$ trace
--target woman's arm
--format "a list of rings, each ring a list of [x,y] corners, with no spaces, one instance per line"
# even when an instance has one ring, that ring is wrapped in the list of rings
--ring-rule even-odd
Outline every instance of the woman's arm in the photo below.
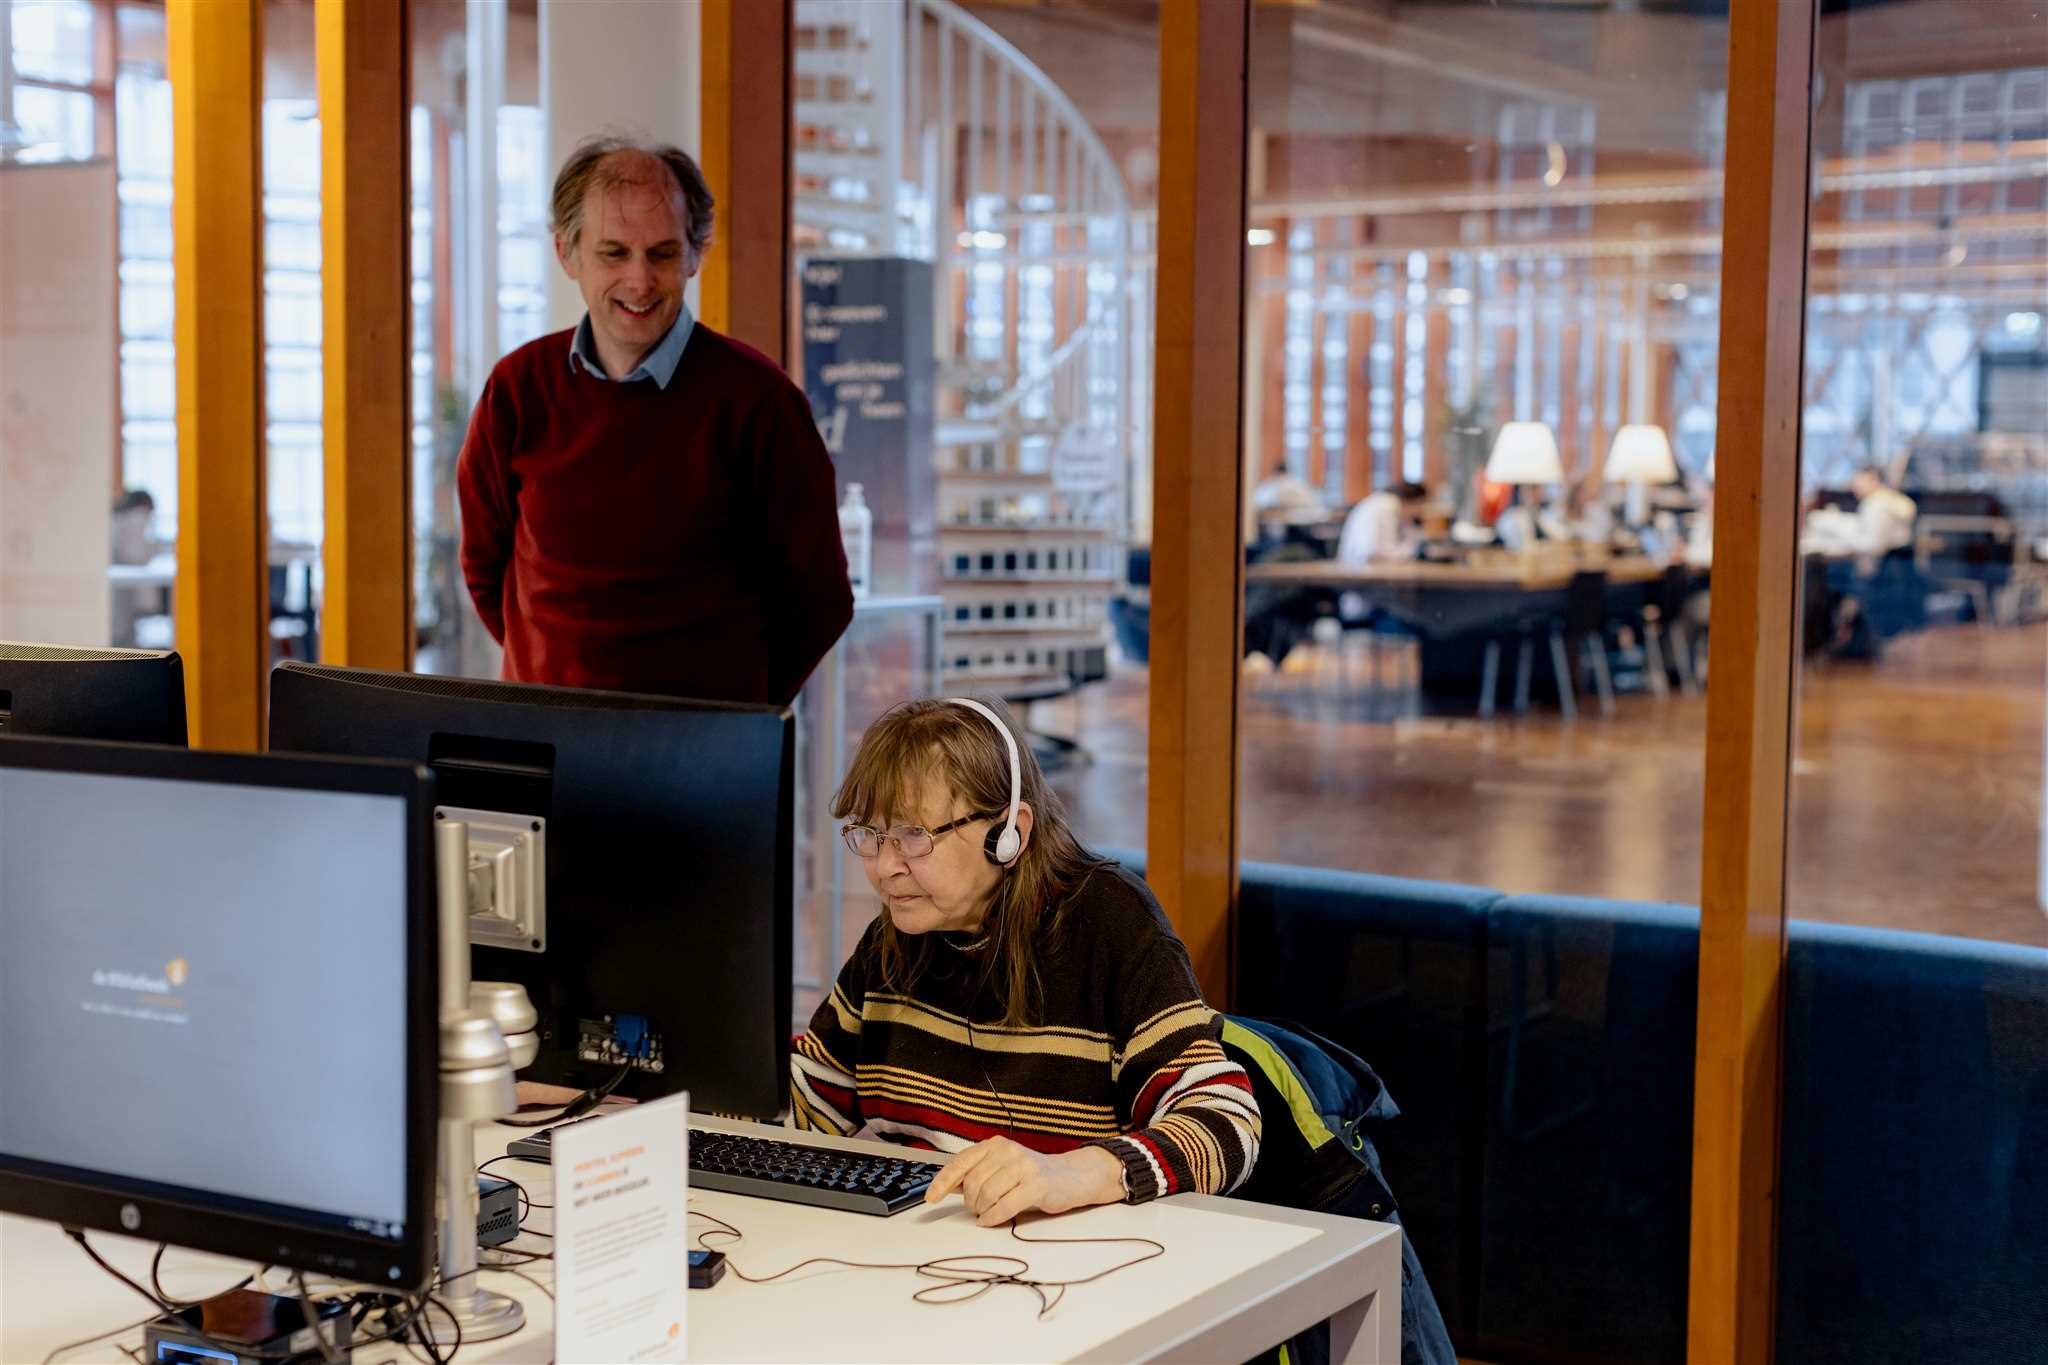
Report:
[[[851,1136],[864,1125],[854,1068],[858,1063],[862,1014],[854,1001],[865,997],[860,948],[843,968],[833,990],[815,1013],[809,1028],[792,1047],[789,1127]]]
[[[1120,1039],[1116,1086],[1129,1130],[1096,1143],[1121,1161],[1131,1203],[1185,1191],[1225,1195],[1243,1182],[1257,1159],[1262,1120],[1245,1071],[1222,1052],[1220,1017],[1203,1003],[1184,949],[1177,940],[1163,939],[1145,956],[1126,984],[1125,997],[1145,1013]]]

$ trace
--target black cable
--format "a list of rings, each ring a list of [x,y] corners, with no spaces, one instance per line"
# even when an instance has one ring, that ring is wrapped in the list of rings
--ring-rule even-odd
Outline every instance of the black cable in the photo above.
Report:
[[[415,1333],[434,1365],[447,1365],[461,1349],[463,1342],[463,1334],[461,1324],[447,1304],[429,1291],[424,1298],[429,1306],[438,1307],[447,1317],[454,1331],[453,1343],[445,1355],[439,1350],[437,1338],[433,1334],[430,1317],[423,1313],[416,1315],[414,1323]]]
[[[316,1318],[314,1307],[302,1270],[294,1269],[291,1276],[299,1294],[299,1303],[307,1328],[314,1338],[315,1344],[322,1359],[328,1365],[343,1365],[344,1358],[322,1329],[322,1325]]]
[[[587,1090],[556,1114],[544,1118],[522,1119],[503,1119],[499,1121],[505,1126],[528,1128],[546,1127],[576,1119],[587,1114],[612,1094],[633,1069],[630,1062],[620,1068],[618,1072],[600,1086]]]
[[[478,1173],[487,1175],[492,1174],[489,1168],[500,1162],[510,1161],[527,1162],[546,1166],[552,1163],[541,1159],[522,1155],[496,1156],[478,1165]],[[507,1180],[519,1191],[522,1202],[528,1210],[535,1209],[553,1210],[553,1205],[534,1202],[523,1184],[515,1179],[497,1174],[494,1178]],[[522,1213],[521,1219],[522,1223],[526,1214]]]
[[[974,1041],[972,1019],[966,1019],[966,1026],[970,1051],[983,1075],[985,1083],[992,1097],[996,1099],[1009,1123],[1009,1130],[1012,1135],[1023,1131],[1008,1107],[1007,1102],[995,1085]]]
[[[176,1306],[161,1299],[147,1288],[108,1262],[89,1244],[83,1231],[74,1227],[63,1227],[63,1231],[100,1269],[132,1290],[151,1304],[158,1311],[140,1324],[145,1326],[160,1316],[175,1316],[180,1312]],[[427,1294],[423,1291],[419,1296],[400,1295],[380,1290],[365,1290],[354,1297],[389,1300],[396,1299],[412,1307],[412,1312],[404,1324],[390,1332],[351,1343],[352,1347],[373,1345],[392,1340],[422,1312]],[[284,1361],[299,1356],[302,1352],[266,1353],[255,1351],[247,1345],[218,1340],[185,1322],[183,1327],[204,1344],[218,1351],[251,1359]],[[89,1344],[118,1333],[103,1333],[73,1345]]]
[[[151,1261],[149,1283],[158,1300],[181,1307],[191,1307],[210,1298],[249,1286],[255,1281],[255,1275],[246,1276],[235,1284],[213,1294],[197,1299],[181,1300],[169,1294],[161,1284],[160,1275],[161,1263],[168,1249],[168,1243],[159,1243]]]
[[[1041,1303],[1037,1316],[1042,1319],[1062,1302],[1067,1287],[1088,1284],[1166,1253],[1165,1246],[1151,1237],[1023,1238],[1013,1216],[1008,1225],[1011,1238],[1029,1244],[1100,1245],[1144,1245],[1151,1250],[1085,1277],[1063,1280],[1033,1278],[1030,1263],[1019,1257],[986,1253],[966,1253],[935,1258],[917,1263],[866,1263],[834,1257],[812,1257],[767,1276],[749,1276],[728,1258],[727,1267],[742,1281],[759,1284],[776,1281],[812,1265],[836,1265],[852,1269],[909,1270],[922,1277],[942,1281],[913,1292],[912,1301],[930,1306],[948,1306],[974,1301],[995,1287],[1007,1285],[1030,1289]],[[696,1236],[700,1249],[710,1249],[706,1239],[715,1234],[726,1237],[728,1247],[743,1239],[744,1234],[729,1222],[698,1210],[689,1213],[717,1226]]]
[[[536,1288],[552,1301],[555,1297],[554,1291],[531,1275],[510,1265],[483,1266],[482,1268],[516,1276]]]

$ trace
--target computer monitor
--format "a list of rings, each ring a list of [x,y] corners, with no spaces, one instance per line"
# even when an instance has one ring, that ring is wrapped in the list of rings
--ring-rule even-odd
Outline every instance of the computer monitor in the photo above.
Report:
[[[438,960],[432,875],[431,778],[416,767],[20,738],[0,739],[0,1210],[409,1291],[425,1285],[432,1261],[438,1070]]]
[[[443,814],[469,824],[473,977],[521,983],[540,1012],[540,1051],[526,1078],[591,1088],[619,1078],[620,1094],[644,1099],[688,1088],[695,1109],[752,1117],[774,1116],[786,1104],[792,992],[794,735],[791,714],[782,708],[287,663],[271,674],[270,746],[273,750],[396,758],[426,763],[434,772]]]
[[[188,741],[182,662],[177,652],[106,648],[83,648],[0,641],[0,733],[184,746]]]

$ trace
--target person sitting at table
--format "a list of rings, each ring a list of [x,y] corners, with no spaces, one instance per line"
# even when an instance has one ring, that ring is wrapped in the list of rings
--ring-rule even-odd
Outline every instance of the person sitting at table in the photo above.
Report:
[[[1419,541],[1420,513],[1428,491],[1418,483],[1404,481],[1379,489],[1358,502],[1345,519],[1335,558],[1341,563],[1356,564],[1413,559]]]
[[[1608,501],[1606,482],[1597,470],[1572,485],[1567,500],[1567,522],[1571,538],[1584,543],[1608,546],[1613,542],[1616,524],[1613,508]]]
[[[904,702],[868,728],[831,807],[882,906],[793,1050],[790,1127],[899,1142],[951,1155],[926,1196],[931,1203],[957,1194],[982,1226],[999,1226],[1018,1214],[1151,1199],[1176,1192],[1229,1193],[1258,1160],[1262,1118],[1245,1071],[1223,1053],[1220,1016],[1204,1003],[1186,951],[1142,879],[1080,846],[1018,727],[999,701],[931,700]]]
[[[1340,563],[1358,565],[1414,559],[1420,544],[1420,513],[1428,492],[1422,484],[1404,481],[1377,490],[1355,504],[1346,516],[1334,558]],[[1372,614],[1364,598],[1356,592],[1345,592],[1339,600],[1339,618],[1354,623],[1366,621]]]
[[[1887,486],[1879,469],[1866,465],[1853,474],[1850,486],[1858,502],[1853,516],[1836,508],[1818,507],[1808,511],[1801,539],[1808,551],[1831,555],[1853,555],[1866,562],[1865,572],[1873,571],[1877,560],[1894,550],[1912,545],[1918,506],[1913,499]]]
[[[1858,529],[1856,550],[1861,555],[1879,558],[1893,550],[1909,547],[1913,543],[1917,506],[1913,499],[1887,485],[1880,470],[1873,465],[1856,470],[1851,480],[1851,487],[1857,499],[1856,523]]]

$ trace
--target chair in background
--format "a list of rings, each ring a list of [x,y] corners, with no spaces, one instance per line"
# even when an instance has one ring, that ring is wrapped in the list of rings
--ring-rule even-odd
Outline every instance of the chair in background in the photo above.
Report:
[[[1567,641],[1578,640],[1583,663],[1586,645],[1597,646],[1592,662],[1602,714],[1613,714],[1613,691],[1605,647],[1606,605],[1606,573],[1597,570],[1576,572],[1567,586],[1563,609],[1543,623],[1524,623],[1519,630],[1514,705],[1516,715],[1528,712],[1534,661],[1535,635],[1539,629],[1546,633],[1560,710],[1566,720],[1577,719],[1575,671]],[[1501,637],[1496,636],[1487,642],[1483,664],[1479,716],[1488,720],[1494,715]]]
[[[1996,515],[1946,515],[1923,512],[1915,519],[1913,551],[1915,569],[1936,588],[1961,594],[1971,605],[1973,619],[1979,626],[2005,622],[2003,613],[1993,609],[1994,596],[2003,604],[2007,597],[2005,590],[2020,563],[2024,543],[2011,521]]]
[[[1041,730],[1034,725],[1032,715],[1033,704],[1070,695],[1076,689],[1076,682],[1070,675],[1057,674],[1017,680],[997,689],[1003,701],[1012,708],[1030,746],[1042,769],[1049,771],[1059,770],[1076,761],[1089,761],[1090,754],[1078,739]]]
[[[1614,691],[1608,657],[1607,634],[1607,574],[1603,571],[1582,571],[1576,573],[1568,586],[1565,606],[1561,621],[1564,646],[1576,652],[1576,667],[1590,666],[1602,715],[1612,715],[1614,711]],[[1560,644],[1554,630],[1552,645],[1554,658]]]
[[[1685,619],[1685,604],[1690,592],[1691,571],[1684,565],[1672,565],[1665,570],[1654,599],[1642,611],[1648,680],[1651,690],[1659,696],[1669,695],[1669,669],[1674,666],[1684,695],[1694,695],[1698,691]]]

